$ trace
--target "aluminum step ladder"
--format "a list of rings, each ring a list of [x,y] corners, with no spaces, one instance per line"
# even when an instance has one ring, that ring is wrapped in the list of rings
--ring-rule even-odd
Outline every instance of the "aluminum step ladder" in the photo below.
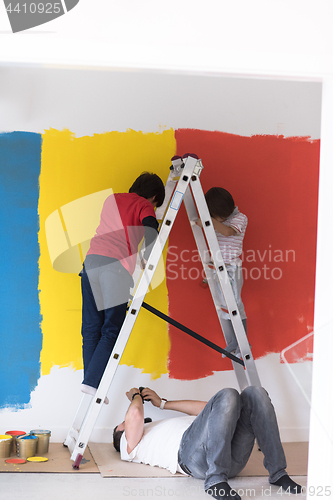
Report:
[[[203,167],[201,160],[195,155],[186,155],[182,157],[173,157],[169,176],[165,187],[166,195],[163,205],[156,210],[156,216],[160,223],[159,233],[137,286],[121,329],[96,393],[92,398],[88,395],[84,395],[64,443],[70,450],[74,469],[79,469],[82,458],[116,371],[149,287],[182,202],[184,203],[196,243],[207,278],[211,294],[217,311],[221,308],[216,286],[215,273],[220,284],[234,330],[242,358],[242,364],[232,361],[236,376],[241,390],[250,385],[261,386],[254,361],[237,305],[210,216],[200,181],[200,177]],[[202,222],[203,229],[194,222],[200,218]]]

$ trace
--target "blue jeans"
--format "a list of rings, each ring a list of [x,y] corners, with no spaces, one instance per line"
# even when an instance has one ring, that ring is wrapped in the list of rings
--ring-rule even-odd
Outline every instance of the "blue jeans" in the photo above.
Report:
[[[242,301],[241,294],[243,283],[243,278],[242,267],[234,264],[226,264],[227,276],[232,288],[239,312],[241,319],[246,319],[246,315],[244,305]],[[217,288],[217,293],[220,300],[220,306],[227,310],[225,299],[221,289],[220,284],[217,278],[216,272],[215,271],[214,276]],[[229,313],[221,310],[220,315],[222,319],[230,320],[230,316]]]
[[[133,284],[133,279],[129,273],[118,260],[98,255],[87,255],[81,272],[82,308],[82,327],[83,349],[84,377],[83,384],[97,388],[102,377],[117,338],[126,315],[127,304],[130,294],[130,289]]]
[[[264,455],[264,465],[269,473],[269,482],[275,482],[286,473],[286,461],[280,438],[275,412],[267,393],[264,388],[249,386],[240,394],[234,389],[222,389],[210,400],[183,435],[179,449],[179,463],[185,466],[193,477],[205,480],[205,491],[220,482],[227,482],[229,477],[233,477],[240,473],[247,463],[252,451],[255,439],[257,437],[258,444]]]

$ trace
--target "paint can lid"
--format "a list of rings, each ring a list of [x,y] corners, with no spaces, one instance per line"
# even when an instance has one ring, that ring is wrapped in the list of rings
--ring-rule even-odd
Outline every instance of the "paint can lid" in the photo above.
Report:
[[[21,436],[20,437],[19,435],[18,440],[25,440],[34,439],[38,439],[37,437],[29,434]]]
[[[6,431],[6,433],[4,434],[10,435],[14,437],[21,436],[26,434],[26,432],[22,431],[12,430],[14,431]]]
[[[51,433],[51,431],[49,430],[44,430],[38,429],[36,430],[31,430],[30,433],[32,435],[50,435]]]
[[[25,459],[15,458],[9,458],[11,459],[6,459],[5,462],[11,464],[21,464],[26,463],[26,460]]]
[[[32,462],[44,462],[48,461],[48,458],[44,457],[40,457],[34,456],[33,457],[29,457],[28,456],[27,461]]]
[[[8,435],[0,435],[0,442],[9,441],[13,439],[12,436]]]

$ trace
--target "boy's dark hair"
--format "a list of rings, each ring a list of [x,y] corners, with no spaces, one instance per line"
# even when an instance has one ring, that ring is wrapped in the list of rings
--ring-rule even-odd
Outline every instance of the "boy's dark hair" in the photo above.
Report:
[[[143,172],[134,182],[130,188],[128,193],[135,193],[147,199],[156,197],[154,198],[157,203],[157,207],[160,207],[163,203],[165,196],[165,188],[163,182],[158,175],[153,173]]]
[[[205,197],[209,211],[211,217],[218,217],[225,218],[229,217],[235,208],[235,204],[232,195],[228,191],[223,188],[219,187],[213,187],[206,192]]]
[[[113,433],[113,444],[116,451],[120,452],[120,441],[124,430],[116,430],[119,424],[114,428]],[[149,417],[144,418],[144,424],[151,422],[152,422],[152,419]],[[146,400],[149,401],[151,400]]]
[[[113,445],[117,452],[120,452],[120,440],[122,435],[124,431],[125,430],[116,430],[118,426],[118,425],[114,428],[113,433]]]

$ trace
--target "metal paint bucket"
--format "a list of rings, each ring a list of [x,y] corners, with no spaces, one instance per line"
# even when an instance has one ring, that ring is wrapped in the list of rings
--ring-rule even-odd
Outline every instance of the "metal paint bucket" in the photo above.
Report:
[[[10,456],[11,451],[12,437],[8,435],[0,435],[0,457],[2,458],[6,458]]]
[[[38,438],[37,451],[37,455],[43,455],[48,452],[49,448],[49,442],[51,434],[51,430],[42,430],[38,429],[36,430],[32,430],[31,429],[30,434],[37,437]]]
[[[36,455],[37,445],[38,440],[36,436],[33,436],[29,434],[28,435],[22,436],[17,438],[17,453],[20,458],[26,458],[31,457]]]
[[[27,435],[26,434],[26,432],[22,431],[8,431],[4,434],[11,436],[12,436],[11,453],[17,454],[17,448],[16,441],[19,436]]]

